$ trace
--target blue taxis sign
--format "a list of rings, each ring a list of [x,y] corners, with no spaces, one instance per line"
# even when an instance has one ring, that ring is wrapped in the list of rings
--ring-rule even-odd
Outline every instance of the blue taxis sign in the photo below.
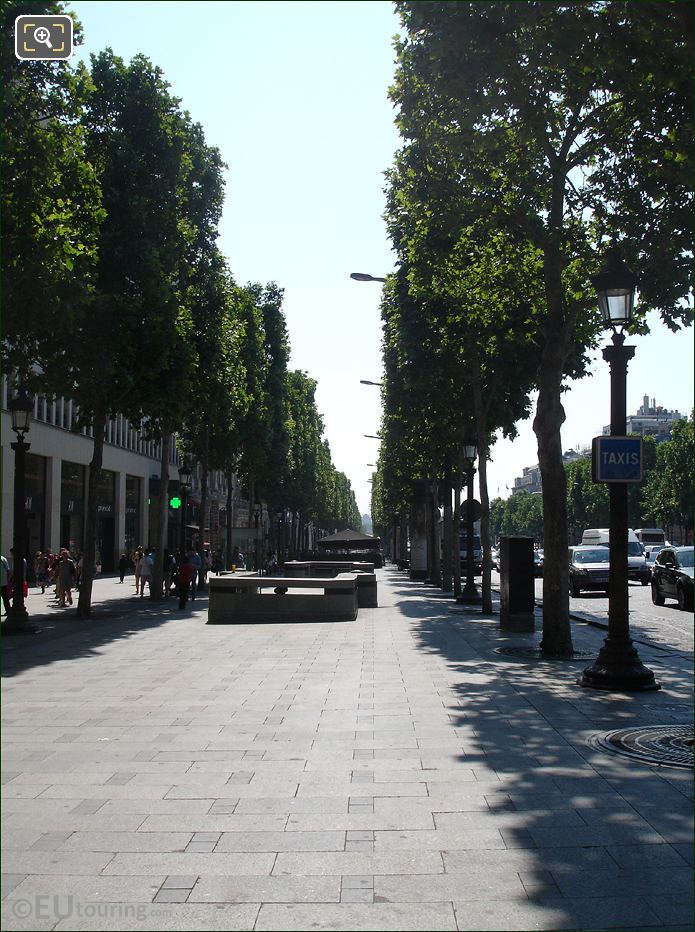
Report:
[[[638,483],[642,481],[643,475],[642,441],[641,437],[614,436],[601,436],[592,439],[592,478],[595,483]]]

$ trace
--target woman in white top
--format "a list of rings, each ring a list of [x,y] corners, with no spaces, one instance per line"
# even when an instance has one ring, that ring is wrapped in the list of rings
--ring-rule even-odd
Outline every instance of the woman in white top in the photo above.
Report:
[[[140,578],[140,597],[144,597],[144,590],[146,582],[151,588],[152,564],[148,556],[144,554],[138,561],[136,572]]]

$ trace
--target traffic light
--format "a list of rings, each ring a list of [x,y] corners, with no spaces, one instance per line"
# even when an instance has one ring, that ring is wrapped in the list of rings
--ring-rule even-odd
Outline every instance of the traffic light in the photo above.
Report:
[[[181,498],[178,496],[171,496],[169,503],[169,507],[175,510],[180,508],[182,504]]]

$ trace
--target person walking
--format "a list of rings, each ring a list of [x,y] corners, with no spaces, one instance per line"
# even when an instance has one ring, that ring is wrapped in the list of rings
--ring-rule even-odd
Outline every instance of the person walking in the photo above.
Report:
[[[84,555],[83,551],[80,551],[77,557],[77,561],[74,561],[75,565],[75,589],[79,592],[80,588],[82,571],[84,562]]]
[[[151,595],[152,562],[149,555],[143,554],[138,562],[140,585],[140,597],[142,598],[144,595],[145,584],[149,585]]]
[[[141,575],[140,574],[141,561],[144,555],[143,549],[140,546],[135,552],[134,556],[135,572],[135,587],[136,591],[135,594],[137,596],[140,592]]]
[[[126,554],[122,554],[119,560],[118,567],[120,578],[120,583],[123,584],[125,575],[127,571],[129,565],[129,561]]]
[[[190,585],[191,601],[195,601],[198,578],[198,574],[202,565],[202,561],[198,552],[191,548],[188,554],[188,561],[193,567],[194,571]]]
[[[10,610],[11,606],[9,598],[8,588],[8,584],[10,573],[8,560],[4,555],[0,555],[0,592],[3,606],[6,614]]]
[[[189,561],[189,556],[182,554],[181,558],[178,565],[178,582],[179,610],[183,610],[186,606],[191,582],[197,570],[195,566]]]
[[[75,565],[67,550],[63,548],[58,565],[58,573],[61,597],[59,603],[60,607],[65,607],[66,603],[66,599],[71,606],[73,604],[72,593],[75,577]]]
[[[172,580],[174,572],[176,568],[176,561],[174,555],[167,549],[165,549],[163,562],[164,586],[164,597],[165,599],[169,597],[172,585]]]
[[[44,594],[48,581],[49,562],[47,557],[43,552],[39,551],[36,555],[34,566],[34,568],[37,586],[41,586],[41,593]]]

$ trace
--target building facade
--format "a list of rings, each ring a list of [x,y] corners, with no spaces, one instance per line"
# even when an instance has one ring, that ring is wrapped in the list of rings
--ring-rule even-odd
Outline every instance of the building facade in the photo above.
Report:
[[[638,434],[642,436],[649,435],[654,437],[657,442],[670,439],[672,425],[683,417],[678,410],[669,410],[661,406],[657,406],[655,397],[650,400],[648,396],[644,395],[642,404],[634,415],[628,415],[626,421],[626,434]],[[603,426],[603,435],[610,435],[610,425]]]
[[[93,450],[93,431],[76,427],[76,408],[69,399],[36,396],[30,430],[25,437],[30,448],[26,456],[25,485],[25,526],[26,554],[30,567],[36,551],[66,547],[76,554],[83,550],[89,468]],[[161,443],[148,438],[140,428],[118,414],[106,426],[102,468],[98,486],[96,549],[97,562],[105,573],[114,569],[122,552],[131,552],[140,545],[148,546],[154,543],[156,527],[154,500],[160,477]],[[208,477],[208,506],[204,520],[200,514],[200,465],[194,468],[185,519],[179,507],[169,509],[168,542],[171,549],[178,549],[182,524],[185,520],[187,539],[201,538],[214,549],[223,549],[226,523],[227,483],[223,473],[213,470]],[[2,553],[7,555],[12,544],[14,532],[14,453],[10,445],[15,440],[8,408],[8,382],[2,379],[1,445],[2,513]],[[172,437],[169,442],[170,491],[174,494],[178,489],[179,455]],[[233,486],[237,511],[243,514],[238,483]]]

